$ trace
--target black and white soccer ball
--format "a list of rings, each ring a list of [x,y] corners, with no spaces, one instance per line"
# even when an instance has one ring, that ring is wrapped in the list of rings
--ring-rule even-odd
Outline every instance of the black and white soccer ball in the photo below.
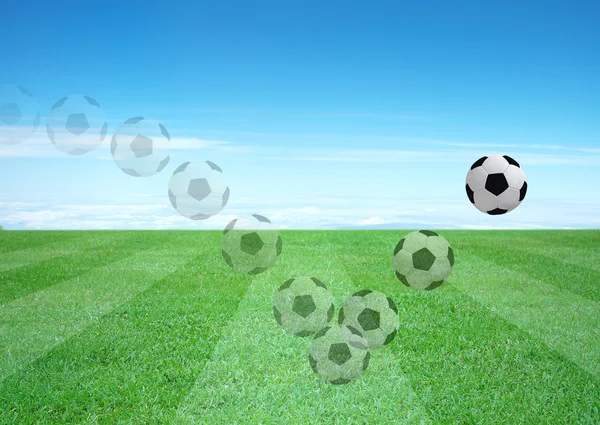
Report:
[[[525,174],[517,161],[506,155],[493,154],[478,159],[471,167],[466,178],[466,193],[472,204],[479,210],[490,215],[501,215],[513,210],[524,200],[527,190],[527,183]]]
[[[273,299],[273,313],[278,324],[285,332],[296,336],[305,337],[315,334],[330,322],[333,318],[335,309],[333,296],[324,283],[315,277],[301,276],[286,280],[275,293]]]
[[[31,93],[21,86],[9,85],[0,86],[0,144],[5,145],[10,145],[17,144],[28,138],[39,128],[40,116],[38,105]]]
[[[230,191],[221,168],[211,161],[199,161],[197,162],[185,162],[175,169],[169,181],[168,192],[169,199],[174,209],[184,217],[194,220],[205,220],[219,213],[228,202]]]
[[[282,252],[282,238],[280,233],[266,216],[256,214],[246,217],[239,217],[232,220],[224,229],[222,239],[222,255],[228,265],[237,272],[250,275],[256,275],[264,272],[276,264]]]
[[[168,164],[170,159],[169,150],[171,137],[164,125],[156,121],[142,117],[134,117],[127,120],[117,129],[112,138],[111,145],[111,151],[114,162],[125,174],[136,177],[147,177],[155,175],[164,169]]]
[[[399,320],[397,307],[391,298],[380,292],[366,289],[356,292],[346,299],[339,311],[338,316],[338,324],[347,326],[358,330],[364,337],[367,343],[366,347],[360,346],[350,340],[351,344],[360,348],[374,350],[389,344],[393,340],[397,333],[399,326]]]
[[[345,335],[343,326],[332,325],[334,326],[326,326],[317,333],[311,343],[309,354],[309,363],[314,372],[327,382],[332,384],[339,385],[347,384],[359,378],[368,367],[370,359],[370,354],[369,350],[358,348],[350,343]]]
[[[99,103],[94,99],[88,96],[78,95],[70,95],[59,99],[51,108],[46,119],[46,132],[49,139],[56,148],[70,155],[82,155],[90,152],[98,147],[106,138],[108,127],[106,116]]]

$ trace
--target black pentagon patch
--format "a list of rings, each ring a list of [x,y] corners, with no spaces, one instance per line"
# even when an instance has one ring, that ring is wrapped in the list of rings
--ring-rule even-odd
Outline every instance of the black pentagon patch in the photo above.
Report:
[[[136,177],[140,177],[142,176],[138,171],[131,169],[122,169],[123,172],[129,175]]]
[[[335,309],[334,304],[331,304],[331,305],[327,313],[327,322],[330,322],[333,318]]]
[[[383,343],[384,346],[389,344],[395,337],[397,333],[397,330],[395,330],[388,334],[388,335]]]
[[[313,354],[309,354],[309,363],[312,369],[315,373],[318,373],[317,368],[317,362],[312,355]]]
[[[520,194],[519,201],[522,201],[524,198],[526,194],[527,190],[527,182],[524,182],[524,183],[521,189],[520,190]]]
[[[290,287],[291,285],[295,280],[295,278],[292,278],[287,280],[279,287],[279,291],[281,291]]]
[[[172,204],[172,205],[176,210],[177,208],[177,201],[176,197],[171,190],[170,188],[168,191],[168,195],[169,199]]]
[[[305,330],[297,332],[293,335],[300,337],[306,337],[312,335],[312,332],[308,330]]]
[[[448,247],[448,252],[447,256],[449,260],[450,266],[453,267],[455,261],[453,249],[450,247]]]
[[[320,338],[321,337],[325,335],[331,328],[328,326],[327,326],[323,328],[318,332],[316,334],[314,337],[314,339]]]
[[[467,183],[465,186],[467,195],[471,203],[473,204],[475,203],[474,198],[474,192]]]
[[[509,156],[507,155],[503,155],[503,156],[507,161],[510,165],[511,164],[520,168],[520,166],[518,162]]]
[[[213,170],[215,170],[222,173],[222,169],[214,163],[210,161],[206,160],[208,161],[205,161],[208,166]]]
[[[278,309],[274,306],[273,309],[273,313],[275,318],[277,322],[281,327],[282,324],[281,319],[281,315]]]
[[[135,124],[145,119],[143,118],[145,117],[133,117],[129,119],[128,119],[123,123],[127,124]]]
[[[238,219],[233,219],[225,228],[223,232],[223,234],[225,234],[232,230],[235,226],[235,222],[236,223]]]
[[[500,209],[501,208],[496,208],[496,209],[488,211],[487,210],[487,214],[492,215],[500,215],[504,214],[508,212],[508,210]]]
[[[502,193],[507,189],[508,189],[509,185],[504,174],[502,173],[496,173],[488,175],[485,186],[486,190],[496,196],[500,195]]]
[[[159,127],[162,135],[170,141],[170,135],[166,128],[161,124],[159,122]]]
[[[56,144],[54,136],[54,132],[50,126],[48,125],[47,124],[46,129],[47,133],[49,137],[49,138],[53,144]]]
[[[335,343],[330,345],[328,356],[329,360],[336,364],[340,366],[347,362],[347,361],[351,359],[352,355],[349,347],[347,343]]]
[[[166,158],[159,163],[159,165],[156,170],[158,172],[162,171],[168,164],[170,160],[170,156],[167,156]]]
[[[51,110],[54,110],[64,105],[64,104],[67,100],[67,97],[63,97],[56,102],[55,103],[51,108]]]
[[[185,170],[185,168],[191,163],[188,161],[183,163],[174,170],[173,175],[177,174]]]
[[[261,215],[257,214],[253,214],[252,216],[258,220],[256,221],[270,223],[272,222],[267,218]]]
[[[146,157],[152,155],[153,151],[153,143],[152,139],[141,135],[137,135],[130,145],[130,148],[136,158],[141,158]]]
[[[362,290],[358,291],[351,295],[354,297],[354,296],[359,297],[363,297],[373,292],[372,290]]]
[[[92,98],[88,96],[83,96],[83,97],[90,105],[95,106],[99,108],[100,108],[100,104],[95,100]]]
[[[227,188],[223,194],[222,199],[222,206],[224,206],[227,204],[230,194],[230,190],[228,186]]]
[[[21,86],[17,86],[17,88],[22,94],[31,98],[33,97],[31,93],[28,90]]]
[[[345,319],[345,315],[343,307],[341,307],[338,314],[338,324],[342,325]]]
[[[442,280],[440,281],[432,282],[429,286],[424,289],[427,290],[432,290],[437,288],[443,284],[441,283],[445,282]]]
[[[429,237],[430,236],[440,236],[437,233],[429,230],[420,230],[419,233],[421,233]]]
[[[323,282],[316,278],[312,277],[310,279],[318,286],[323,288],[326,289],[327,289],[326,285]]]
[[[353,334],[361,337],[363,336],[361,332],[359,330],[352,326],[349,325],[345,327]]]
[[[413,265],[415,269],[426,271],[429,271],[431,267],[435,261],[436,257],[426,248],[423,248],[412,254]]]
[[[103,141],[106,136],[108,129],[108,124],[109,123],[105,122],[102,127],[100,131],[100,137]]]
[[[363,360],[363,371],[365,371],[368,367],[370,359],[370,354],[371,353],[367,352]]]
[[[482,165],[484,161],[489,157],[485,156],[479,159],[475,162],[473,164],[471,167],[471,170]]]
[[[233,263],[231,258],[229,254],[224,250],[222,250],[222,255],[228,265],[233,268]]]
[[[393,253],[394,257],[403,247],[403,245],[405,240],[404,238],[400,240],[396,246]]]
[[[114,134],[111,141],[111,154],[114,156],[118,145],[116,140],[116,136]],[[48,131],[50,131],[48,126]]]
[[[35,116],[33,124],[36,129],[39,125],[41,118],[41,116],[39,112]]]
[[[201,201],[211,194],[211,190],[208,181],[204,178],[200,178],[196,179],[190,180],[187,192],[190,196],[198,201]]]
[[[405,286],[410,287],[409,283],[408,282],[406,277],[402,274],[401,274],[397,271],[395,271],[396,276]]]
[[[368,308],[366,308],[358,315],[357,320],[361,326],[363,330],[367,331],[377,329],[380,327],[380,314],[378,311]]]
[[[302,318],[306,318],[316,310],[316,306],[313,299],[311,295],[303,295],[295,297],[293,304],[292,310]]]
[[[79,136],[86,132],[89,128],[89,123],[85,114],[81,113],[75,113],[68,116],[65,124],[65,128],[72,134]]]
[[[200,213],[197,214],[190,217],[189,218],[193,220],[204,220],[210,218],[211,216],[206,214]]]
[[[386,298],[388,302],[388,306],[389,304],[390,309],[394,311],[394,313],[398,314],[398,311],[396,306],[394,302],[390,297],[386,297]]]
[[[241,251],[247,254],[252,255],[256,255],[265,245],[259,234],[256,232],[253,232],[242,235],[240,242],[240,247]]]
[[[257,275],[266,271],[267,269],[268,271],[268,267],[257,267],[246,273],[249,275],[253,275],[251,276]]]
[[[351,382],[349,379],[341,378],[336,379],[329,382],[332,384],[337,385],[343,385],[348,383]]]
[[[276,244],[276,255],[278,256],[281,254],[282,250],[282,239],[279,235]]]

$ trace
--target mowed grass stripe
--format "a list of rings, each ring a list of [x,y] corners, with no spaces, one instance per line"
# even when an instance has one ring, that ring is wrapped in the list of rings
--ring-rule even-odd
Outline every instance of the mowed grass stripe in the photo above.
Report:
[[[95,269],[85,274],[44,289],[5,304],[0,305],[0,380],[9,376],[21,367],[42,355],[50,349],[76,334],[118,305],[134,297],[159,279],[176,270],[198,251],[197,244],[185,249],[181,244],[185,239],[183,235],[172,234],[159,247],[141,252],[115,263]]]
[[[59,256],[77,252],[80,246],[86,246],[100,238],[106,238],[106,235],[75,231],[64,232],[60,231],[46,232],[39,232],[44,235],[44,243],[34,244],[27,243],[38,232],[20,231],[21,232],[10,232],[21,236],[22,239],[14,238],[11,243],[19,247],[17,248],[0,254],[0,272],[2,272],[16,268],[30,265]],[[0,245],[7,243],[3,239],[4,232],[0,232]]]
[[[76,245],[70,244],[70,250],[57,248],[62,253],[58,256],[22,267],[0,272],[0,304],[51,286],[60,282],[83,274],[98,267],[105,266],[114,262],[120,261],[138,252],[159,244],[161,238],[147,239],[134,232],[124,232],[117,234],[112,233],[105,235],[88,238],[79,238]]]
[[[76,239],[83,236],[87,236],[86,232],[72,231],[20,231],[2,230],[0,233],[0,258],[7,253],[20,250],[27,249],[34,247],[39,247],[57,242],[64,242],[68,240]]]
[[[531,279],[553,286],[562,291],[568,291],[594,301],[600,302],[600,271],[585,267],[580,264],[573,264],[536,253],[533,248],[523,247],[515,248],[511,245],[499,245],[485,246],[481,244],[476,245],[465,243],[456,244],[457,250],[476,253],[477,256],[499,267],[515,270]]]
[[[192,390],[178,410],[176,419],[167,423],[186,424],[271,424],[275,423],[296,424],[316,423],[333,424],[359,424],[392,423],[415,424],[431,423],[387,349],[375,351],[368,369],[359,379],[347,385],[335,386],[322,381],[310,368],[308,357],[311,338],[301,338],[285,334],[278,326],[272,314],[272,296],[279,286],[290,277],[305,275],[320,278],[332,291],[338,309],[345,298],[357,290],[338,261],[339,246],[334,246],[325,232],[288,232],[283,232],[284,247],[282,263],[266,272],[255,277],[234,318],[224,330],[212,356]]]
[[[222,332],[222,328],[230,320],[252,279],[247,276],[231,273],[220,254],[220,232],[179,232],[170,248],[171,255],[184,262],[176,267],[164,277],[151,283],[147,289],[91,323],[84,331],[55,347],[43,356],[4,381],[0,396],[0,423],[42,423],[167,424],[202,370]]]
[[[526,251],[529,255],[534,254],[540,255],[559,262],[573,268],[579,268],[584,270],[588,269],[600,273],[600,244],[590,245],[578,248],[567,247],[556,245],[548,245],[541,247],[536,246],[516,247],[517,250]]]
[[[411,231],[379,231],[375,232],[355,232],[354,238],[349,238],[340,260],[345,264],[353,281],[371,281],[373,288],[389,294],[397,302],[402,326],[396,342],[389,347],[435,424],[589,424],[600,423],[600,381],[559,352],[541,343],[527,328],[498,313],[494,297],[483,299],[473,295],[481,290],[479,282],[488,280],[493,285],[504,285],[499,278],[508,272],[504,269],[490,270],[488,263],[463,252],[457,254],[455,267],[448,282],[432,292],[418,292],[405,287],[393,276],[392,255],[396,243]],[[452,244],[456,244],[456,233],[440,231]],[[557,314],[562,326],[575,331],[577,324],[572,327]],[[479,233],[477,237],[485,244],[489,234]],[[508,305],[512,300],[508,294],[500,294]],[[471,281],[471,289],[457,281]]]

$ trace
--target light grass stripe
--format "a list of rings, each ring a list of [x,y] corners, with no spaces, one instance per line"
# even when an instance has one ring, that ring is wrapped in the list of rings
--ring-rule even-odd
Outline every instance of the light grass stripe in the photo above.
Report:
[[[543,247],[534,246],[518,247],[514,247],[518,250],[526,253],[529,252],[544,256],[548,258],[556,260],[563,263],[589,269],[600,272],[600,247],[573,248],[548,244]]]
[[[157,281],[185,264],[198,251],[181,249],[178,243],[181,237],[174,237],[169,241],[161,245],[159,249],[149,249],[110,265],[97,268],[79,277],[62,282],[0,306],[0,381],[12,374],[24,365],[43,355],[49,350],[81,331],[117,306],[133,298]]]
[[[596,377],[600,379],[600,303],[596,302],[529,277],[514,270],[498,266],[465,250],[461,250],[457,258],[455,266],[449,281],[455,287],[485,306],[508,322],[515,325],[533,337],[541,341]]]
[[[336,386],[325,383],[311,369],[308,362],[309,338],[299,338],[285,334],[277,325],[273,317],[271,299],[278,286],[290,277],[304,275],[314,276],[326,283],[334,295],[337,309],[346,297],[359,289],[350,280],[343,266],[337,263],[334,246],[322,242],[317,249],[305,246],[285,245],[282,264],[255,278],[239,306],[235,316],[224,330],[211,358],[195,385],[179,408],[174,423],[181,424],[251,424],[266,423],[305,424],[309,423],[354,424],[427,424],[431,423],[390,350],[384,349],[372,352],[371,364],[362,377],[348,385]]]
[[[82,250],[93,248],[99,245],[104,245],[113,241],[115,236],[113,233],[97,233],[76,238],[70,238],[56,242],[19,250],[6,252],[0,255],[0,272],[2,272],[20,267],[36,264],[59,256],[63,256],[81,251]]]

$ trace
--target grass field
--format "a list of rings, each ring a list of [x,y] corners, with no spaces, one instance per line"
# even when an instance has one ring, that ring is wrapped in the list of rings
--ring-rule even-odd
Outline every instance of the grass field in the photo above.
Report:
[[[65,232],[29,232],[1,231],[0,236],[0,424],[435,424],[600,424],[600,231],[440,231],[455,248],[456,263],[449,281],[432,292],[418,292],[404,287],[395,277],[390,263],[394,246],[407,231],[284,231],[282,263],[255,278],[231,272],[220,255],[220,231]],[[288,277],[310,274],[324,281],[333,292],[338,308],[346,296],[359,289],[378,289],[393,298],[399,309],[402,330],[389,346],[373,352],[370,366],[359,380],[339,387],[324,383],[311,371],[307,358],[310,339],[287,336],[276,325],[270,304],[274,290]]]

